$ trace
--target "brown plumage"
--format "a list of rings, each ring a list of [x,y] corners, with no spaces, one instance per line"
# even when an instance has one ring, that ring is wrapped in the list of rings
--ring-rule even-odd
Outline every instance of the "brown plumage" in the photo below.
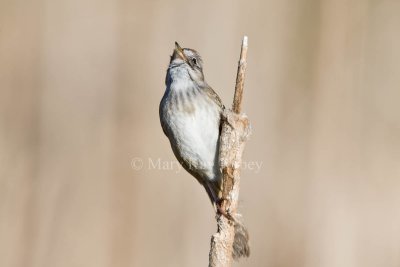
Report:
[[[222,174],[220,172],[218,162],[220,127],[221,114],[224,108],[221,100],[214,90],[205,82],[202,67],[202,59],[196,50],[186,48],[182,49],[177,43],[171,58],[165,81],[167,87],[159,108],[161,127],[170,141],[171,147],[176,157],[183,167],[203,185],[214,207],[218,206],[221,187]],[[233,257],[237,258],[249,255],[248,234],[242,223],[235,221],[235,236]]]

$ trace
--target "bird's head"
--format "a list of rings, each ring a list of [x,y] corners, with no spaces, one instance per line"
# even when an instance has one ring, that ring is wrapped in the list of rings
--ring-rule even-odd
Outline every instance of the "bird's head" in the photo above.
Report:
[[[170,60],[169,69],[170,70],[177,68],[178,69],[177,74],[181,77],[187,76],[187,77],[196,82],[200,82],[204,81],[204,77],[202,67],[203,62],[198,52],[192,49],[187,48],[183,48],[175,41],[175,47],[172,55]]]

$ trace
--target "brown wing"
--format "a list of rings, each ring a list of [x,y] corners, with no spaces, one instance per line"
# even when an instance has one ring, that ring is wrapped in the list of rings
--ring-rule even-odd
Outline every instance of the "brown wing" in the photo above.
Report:
[[[213,202],[213,197],[211,196],[217,196],[218,198],[220,191],[221,193],[221,184],[222,182],[219,178],[218,180],[212,181],[208,181],[208,184],[203,184],[212,202]],[[225,107],[217,93],[209,86],[207,85],[204,89],[205,91],[210,97],[221,109],[221,115]],[[221,126],[222,124],[220,122],[219,131],[221,135]]]
[[[220,98],[216,92],[208,85],[207,84],[204,88],[204,90],[210,97],[221,109],[225,109],[225,108]]]

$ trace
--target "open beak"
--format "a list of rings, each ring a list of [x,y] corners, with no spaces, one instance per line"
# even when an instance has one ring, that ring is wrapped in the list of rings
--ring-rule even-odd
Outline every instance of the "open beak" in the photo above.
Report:
[[[180,45],[176,42],[175,43],[175,49],[176,57],[178,57],[185,61],[187,61],[187,58],[184,53],[183,50]]]

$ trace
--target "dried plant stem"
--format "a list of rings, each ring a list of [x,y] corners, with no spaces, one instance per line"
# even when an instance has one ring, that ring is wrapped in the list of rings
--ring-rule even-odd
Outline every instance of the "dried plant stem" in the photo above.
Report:
[[[246,66],[247,48],[249,48],[246,35],[243,39],[236,81],[235,92],[233,103],[232,110],[225,110],[223,115],[224,119],[222,125],[220,141],[219,160],[220,166],[223,176],[223,182],[222,199],[224,200],[220,207],[234,218],[235,218],[238,203],[240,175],[240,167],[242,159],[242,155],[246,140],[250,133],[250,125],[246,115],[240,114]],[[209,267],[231,267],[233,260],[232,256],[234,236],[234,222],[225,216],[218,214],[217,219],[218,231],[211,237],[211,247],[209,255]]]
[[[233,103],[232,109],[235,113],[240,114],[241,110],[241,105],[243,92],[244,84],[245,73],[247,64],[247,56],[248,44],[248,40],[247,36],[244,36],[241,49],[240,58],[238,66],[236,81],[234,98]]]

